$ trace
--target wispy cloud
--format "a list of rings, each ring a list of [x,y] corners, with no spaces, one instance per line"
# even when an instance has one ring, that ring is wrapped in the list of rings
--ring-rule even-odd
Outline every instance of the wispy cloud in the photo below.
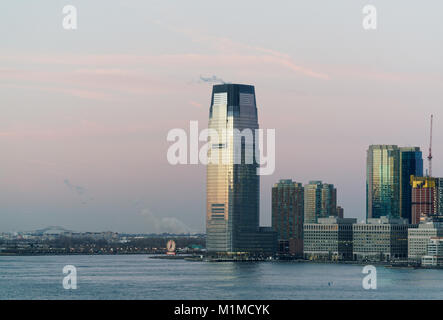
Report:
[[[196,30],[183,28],[179,28],[156,21],[155,23],[164,27],[173,32],[181,34],[191,39],[192,41],[205,43],[213,48],[216,52],[231,55],[235,54],[241,56],[255,56],[260,59],[265,60],[272,63],[309,77],[326,80],[330,77],[327,73],[318,71],[306,66],[296,63],[292,57],[286,53],[271,49],[247,44],[243,42],[239,42],[227,37],[220,37],[204,34]]]
[[[65,179],[64,182],[65,186],[70,190],[80,197],[81,204],[84,205],[93,200],[94,200],[94,198],[88,195],[87,189],[81,186],[72,184],[68,179]]]
[[[0,132],[0,138],[9,139],[37,139],[60,140],[74,137],[78,138],[89,137],[96,137],[117,136],[138,134],[143,133],[147,134],[155,132],[155,130],[152,125],[140,123],[126,124],[113,124],[111,125],[89,120],[80,120],[69,126],[55,126],[51,128],[29,124],[15,125]]]
[[[189,104],[195,107],[200,108],[204,106],[200,103],[193,101],[189,101]]]
[[[225,83],[225,81],[224,80],[220,78],[215,75],[214,75],[211,77],[204,77],[200,75],[200,81],[207,83]]]
[[[86,190],[84,187],[76,185],[73,185],[67,178],[66,180],[65,178],[64,183],[69,189],[73,191],[77,194],[81,196],[85,194]]]

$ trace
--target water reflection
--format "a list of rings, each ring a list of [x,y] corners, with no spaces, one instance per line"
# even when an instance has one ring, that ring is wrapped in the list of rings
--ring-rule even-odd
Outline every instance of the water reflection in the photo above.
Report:
[[[362,266],[333,264],[277,262],[223,262],[217,263],[151,259],[147,256],[139,255],[119,256],[62,256],[40,257],[0,257],[0,299],[195,299],[443,299],[443,270],[388,269],[381,266],[377,267],[378,283],[378,290],[366,290],[362,288]],[[62,268],[68,264],[77,265],[78,279],[78,290],[64,290],[62,286]]]

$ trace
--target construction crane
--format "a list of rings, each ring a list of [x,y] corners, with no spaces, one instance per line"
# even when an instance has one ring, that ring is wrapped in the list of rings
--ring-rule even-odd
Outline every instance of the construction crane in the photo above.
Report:
[[[432,143],[432,139],[433,121],[433,116],[431,113],[430,128],[430,138],[429,151],[428,160],[429,176],[432,177]]]

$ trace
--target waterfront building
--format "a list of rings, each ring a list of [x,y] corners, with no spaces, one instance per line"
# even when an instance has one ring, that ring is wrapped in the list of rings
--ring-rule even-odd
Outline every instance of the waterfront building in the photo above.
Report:
[[[322,183],[322,181],[311,181],[304,186],[304,223],[316,223],[318,218],[323,218],[331,216],[337,216],[337,193],[336,189],[333,184]]]
[[[366,223],[353,224],[353,256],[354,260],[363,261],[385,261],[406,259],[408,254],[408,228],[413,228],[406,219],[396,218],[382,217],[378,218],[368,219]]]
[[[221,84],[213,86],[209,116],[209,129],[217,133],[218,137],[217,142],[211,139],[208,154],[209,162],[207,166],[207,200],[206,215],[207,251],[214,253],[218,252],[223,253],[231,252],[273,253],[277,247],[276,233],[266,228],[259,228],[259,189],[260,177],[257,173],[258,164],[255,157],[247,158],[256,154],[256,148],[255,129],[259,128],[254,86],[238,84]],[[242,136],[236,136],[236,132],[249,133]]]
[[[438,215],[439,208],[438,207],[439,204],[437,179],[432,177],[422,177],[410,176],[410,184],[412,188],[411,206],[412,218],[412,223],[417,224],[422,220],[424,220],[428,217]]]
[[[272,187],[272,228],[277,234],[279,245],[278,253],[285,254],[289,254],[297,256],[303,256],[303,229],[304,207],[304,189],[301,183],[295,182],[289,179],[290,180],[281,180]]]
[[[305,259],[316,260],[351,260],[353,251],[352,242],[353,237],[352,232],[352,224],[356,223],[356,219],[350,218],[340,218],[332,216],[327,218],[318,218],[318,223],[304,223],[304,232],[303,251]]]
[[[412,176],[423,176],[423,162],[422,153],[419,147],[399,147],[400,153],[400,217],[408,220],[410,224],[412,221],[411,200],[412,202],[412,187],[410,181]]]
[[[398,146],[394,145],[371,145],[367,151],[367,173],[366,196],[366,219],[377,218],[384,216],[396,218],[400,217],[400,152]]]
[[[439,237],[443,237],[443,217],[429,217],[424,220],[417,226],[408,230],[408,259],[410,263],[419,264],[423,256],[427,255],[427,246],[431,238]]]
[[[422,257],[422,266],[429,267],[434,267],[436,266],[443,267],[443,238],[435,237],[434,237],[429,240],[429,242],[427,246],[427,255]]]
[[[423,164],[422,153],[419,147],[399,147],[396,145],[370,145],[367,151],[367,171],[366,198],[366,218],[378,218],[384,216],[394,218],[400,217],[407,219],[410,224],[412,220],[411,206],[412,188],[410,184],[410,179],[411,175],[419,176],[423,175]]]

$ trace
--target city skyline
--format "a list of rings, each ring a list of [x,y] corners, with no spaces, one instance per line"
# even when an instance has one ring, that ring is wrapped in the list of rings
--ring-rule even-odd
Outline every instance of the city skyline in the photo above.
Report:
[[[298,306],[325,305],[324,314],[331,313],[331,302],[369,304],[380,302],[443,299],[443,47],[442,1],[427,3],[399,0],[309,0],[225,0],[221,1],[143,0],[47,0],[43,1],[0,1],[0,170],[0,300],[13,308],[27,301],[82,302],[108,304],[138,304],[152,317],[172,319],[251,318],[287,318]]]
[[[0,144],[2,151],[0,162],[0,232],[38,229],[51,225],[59,225],[72,230],[96,231],[109,230],[135,233],[205,231],[205,165],[170,165],[166,159],[168,131],[174,128],[188,128],[190,120],[198,120],[202,129],[207,123],[207,112],[212,81],[251,83],[256,87],[261,128],[276,128],[276,169],[273,175],[261,177],[260,202],[262,225],[271,226],[271,189],[276,180],[290,178],[297,181],[323,180],[333,184],[338,189],[337,203],[344,208],[346,217],[365,218],[365,152],[368,146],[377,143],[420,147],[426,156],[429,138],[429,114],[435,115],[433,176],[443,176],[443,126],[441,122],[443,67],[441,59],[443,46],[434,40],[441,38],[440,17],[442,3],[432,7],[419,7],[399,1],[374,3],[382,16],[377,30],[365,31],[361,26],[363,1],[320,4],[295,1],[284,1],[284,9],[255,1],[214,3],[210,5],[201,0],[189,4],[174,2],[149,4],[140,2],[104,1],[78,5],[79,27],[77,31],[65,31],[61,25],[62,15],[60,2],[50,0],[40,3],[4,2],[0,7],[7,14],[2,21],[0,53],[0,109]]]

